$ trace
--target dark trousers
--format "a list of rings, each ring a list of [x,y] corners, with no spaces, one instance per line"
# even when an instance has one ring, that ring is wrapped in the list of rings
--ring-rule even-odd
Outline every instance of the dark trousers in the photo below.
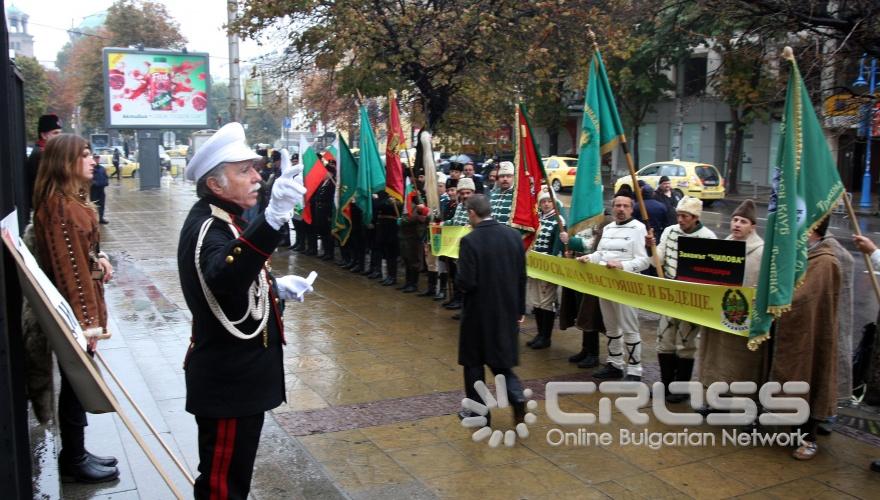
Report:
[[[316,236],[316,239],[320,239],[323,255],[327,255],[328,253],[333,256],[335,245],[335,238],[333,238],[330,225],[328,224],[315,225],[314,228]],[[316,250],[317,246],[315,246]]]
[[[106,198],[105,187],[98,187],[92,186],[90,189],[90,197],[92,201],[96,204],[98,211],[99,216],[99,220],[104,220],[104,215],[106,202]]]
[[[517,375],[513,372],[511,368],[497,368],[489,366],[492,373],[496,375],[504,375],[506,380],[508,399],[512,402],[521,402],[525,401],[522,384]],[[481,365],[477,366],[463,366],[466,397],[477,402],[482,402],[482,399],[474,388],[474,383],[478,381],[484,380],[484,367]]]
[[[65,375],[59,364],[61,383],[58,405],[58,423],[62,443],[61,458],[72,459],[82,456],[85,452],[84,439],[84,429],[87,424],[86,414],[77,396]]]
[[[199,474],[195,481],[194,498],[199,499],[246,500],[249,492],[257,449],[264,420],[264,412],[254,416],[216,419],[195,416],[198,428],[199,464],[198,468]]]
[[[306,223],[301,220],[293,219],[294,237],[294,241],[291,241],[300,247],[305,248],[306,232]]]

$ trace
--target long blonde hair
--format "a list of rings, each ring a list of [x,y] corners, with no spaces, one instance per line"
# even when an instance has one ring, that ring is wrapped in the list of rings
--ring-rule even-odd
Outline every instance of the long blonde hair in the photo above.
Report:
[[[82,200],[88,205],[89,182],[82,179],[81,172],[81,164],[84,150],[89,148],[88,142],[81,137],[73,134],[60,134],[49,139],[41,155],[33,196],[33,207],[36,212],[39,208],[56,193],[75,199]],[[80,197],[84,191],[85,198]]]

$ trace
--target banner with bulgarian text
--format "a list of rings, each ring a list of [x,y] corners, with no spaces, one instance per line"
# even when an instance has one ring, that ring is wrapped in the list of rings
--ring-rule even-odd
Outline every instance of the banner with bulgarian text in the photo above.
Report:
[[[441,256],[454,258],[458,258],[460,240],[472,230],[467,226],[446,226],[430,225],[431,237],[431,246],[432,254],[436,256]]]
[[[750,310],[755,294],[754,288],[693,283],[665,279],[611,269],[604,266],[530,251],[527,255],[527,272],[528,276],[605,299],[698,324],[727,333],[742,336],[745,344],[749,333]],[[457,259],[460,239],[471,231],[470,227],[450,226],[432,226],[431,231],[432,254]]]

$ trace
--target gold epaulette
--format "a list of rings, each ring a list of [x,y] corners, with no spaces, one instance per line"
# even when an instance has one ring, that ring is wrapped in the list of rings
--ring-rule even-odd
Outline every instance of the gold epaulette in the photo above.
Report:
[[[210,204],[212,216],[217,218],[222,221],[232,225],[233,221],[232,216],[224,210],[212,204]]]

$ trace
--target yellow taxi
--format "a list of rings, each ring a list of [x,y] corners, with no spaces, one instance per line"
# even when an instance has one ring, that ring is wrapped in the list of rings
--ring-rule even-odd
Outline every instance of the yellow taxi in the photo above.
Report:
[[[547,181],[556,193],[565,188],[570,188],[574,186],[577,172],[577,158],[557,156],[551,156],[542,159],[547,176]]]
[[[187,145],[178,145],[173,148],[167,150],[168,155],[173,158],[174,157],[186,157],[188,152],[189,146]]]
[[[139,167],[139,163],[131,161],[121,156],[119,160],[121,171],[123,177],[136,177]],[[100,158],[99,163],[105,167],[108,177],[112,177],[116,175],[116,167],[114,167],[112,159],[112,154],[103,154],[98,157]]]
[[[656,189],[659,183],[660,177],[665,176],[669,178],[673,191],[682,196],[690,196],[698,198],[710,204],[715,200],[723,199],[725,195],[724,179],[718,169],[713,165],[702,163],[676,160],[658,162],[650,164],[637,171],[637,179],[643,181]],[[614,192],[617,192],[624,184],[632,188],[631,176],[628,175],[617,179],[614,186]]]

